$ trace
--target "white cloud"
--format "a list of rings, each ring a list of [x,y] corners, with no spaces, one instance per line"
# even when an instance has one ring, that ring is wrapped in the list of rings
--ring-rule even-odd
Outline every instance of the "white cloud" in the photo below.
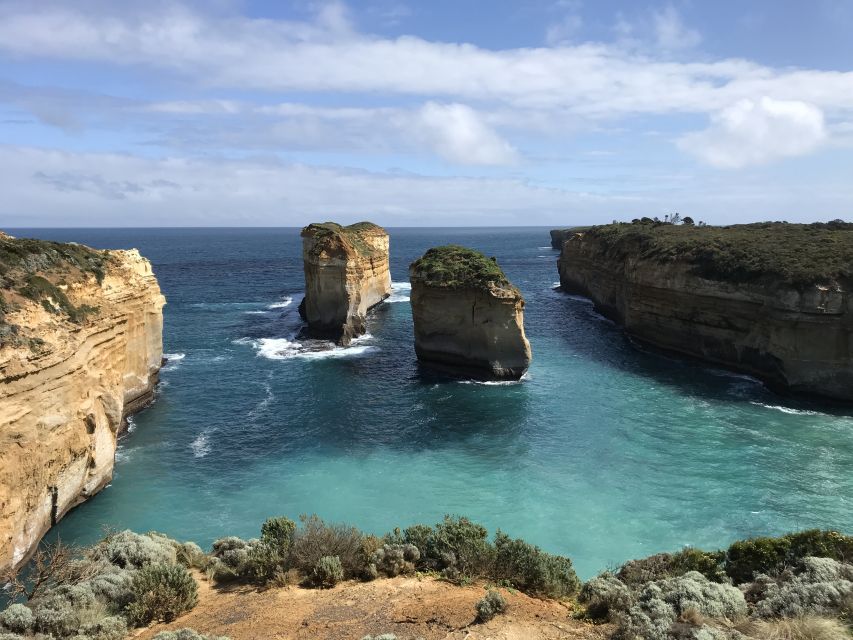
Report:
[[[693,47],[699,44],[702,39],[698,31],[689,28],[684,24],[680,14],[673,5],[667,5],[665,8],[655,13],[653,18],[656,41],[659,47],[668,51]]]
[[[431,101],[420,110],[417,126],[422,137],[431,145],[440,156],[455,163],[477,165],[503,165],[516,163],[518,159],[516,150],[489,127],[482,120],[474,110],[464,104],[438,104]]]
[[[804,155],[814,151],[828,138],[823,112],[816,106],[800,101],[782,101],[764,97],[759,100],[742,99],[712,117],[711,126],[704,131],[688,134],[679,141],[681,147],[713,166],[723,168],[736,168],[765,163],[782,158]]]

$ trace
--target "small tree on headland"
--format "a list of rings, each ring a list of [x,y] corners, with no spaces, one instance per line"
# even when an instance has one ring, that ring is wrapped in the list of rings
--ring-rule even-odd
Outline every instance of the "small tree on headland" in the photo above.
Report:
[[[691,217],[687,216],[685,216],[682,220],[682,224],[687,225],[694,225],[694,221]]]
[[[675,211],[670,217],[670,223],[676,225],[680,223],[682,219],[679,213]]]
[[[78,549],[57,539],[54,543],[42,543],[36,551],[30,563],[19,570],[9,569],[0,574],[0,583],[7,583],[7,592],[13,600],[23,596],[28,602],[52,587],[66,584],[73,584],[84,580],[89,576],[81,574],[81,565],[73,561],[81,554]]]

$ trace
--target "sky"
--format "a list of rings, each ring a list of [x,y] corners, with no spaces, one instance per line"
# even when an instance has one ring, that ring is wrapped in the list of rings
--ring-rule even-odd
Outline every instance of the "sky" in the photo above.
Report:
[[[664,2],[597,0],[360,0],[210,0],[206,1],[0,0],[0,227],[299,226],[315,220],[372,221],[388,226],[566,226],[678,213],[715,225],[765,220],[810,221],[853,217],[853,0],[675,0]]]

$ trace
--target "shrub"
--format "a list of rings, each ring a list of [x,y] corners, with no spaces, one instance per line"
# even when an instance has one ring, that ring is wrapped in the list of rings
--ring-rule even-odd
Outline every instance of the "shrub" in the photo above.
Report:
[[[761,575],[745,589],[755,603],[755,614],[761,618],[784,617],[798,617],[808,615],[843,615],[846,600],[853,595],[853,566],[839,563],[834,560],[826,558],[805,558],[795,572],[788,571],[777,580]]]
[[[712,582],[698,572],[690,572],[682,576],[647,583],[637,595],[636,603],[626,612],[616,614],[619,627],[617,635],[621,638],[632,639],[638,637],[648,640],[666,640],[673,623],[688,610],[709,618],[724,618],[732,620],[742,617],[746,614],[747,608],[743,594],[736,587]]]
[[[23,636],[13,633],[6,633],[0,630],[0,640],[26,640]]]
[[[35,612],[35,629],[44,634],[59,637],[64,637],[70,635],[79,627],[79,619],[76,612],[66,603],[62,603],[52,607],[48,606],[38,608]]]
[[[96,598],[105,603],[114,610],[120,611],[132,600],[133,594],[132,590],[133,572],[119,569],[113,565],[105,565],[102,571],[85,582]]]
[[[32,629],[34,622],[34,616],[32,610],[28,607],[22,604],[15,603],[8,606],[4,611],[0,612],[0,626],[4,627],[9,630],[16,633],[27,633]]]
[[[261,530],[261,541],[277,551],[283,556],[287,557],[293,544],[296,528],[296,524],[291,520],[285,517],[277,517],[266,520],[263,524]]]
[[[192,568],[203,569],[206,565],[208,560],[207,556],[201,548],[195,542],[187,542],[176,545],[176,561],[188,568]]]
[[[537,547],[519,539],[514,540],[499,531],[495,535],[495,548],[493,577],[502,580],[527,593],[555,598],[565,597],[576,593],[580,586],[580,582],[574,570],[570,559],[545,553]]]
[[[79,633],[95,640],[121,640],[127,635],[127,623],[124,617],[120,616],[105,617],[95,622],[81,625]]]
[[[309,575],[323,557],[337,556],[346,577],[356,577],[362,575],[366,566],[366,559],[363,553],[363,534],[354,527],[338,524],[327,524],[316,515],[300,517],[302,527],[296,532],[293,544],[292,565]]]
[[[691,571],[698,571],[711,580],[718,582],[725,581],[726,576],[723,564],[726,556],[725,552],[707,552],[692,548],[686,548],[676,553],[662,553],[653,555],[646,558],[628,561],[619,570],[616,575],[624,584],[633,586],[641,585],[647,582],[680,576]]]
[[[344,571],[339,557],[335,556],[324,556],[319,559],[312,572],[312,581],[315,586],[327,588],[331,588],[344,579]]]
[[[221,636],[203,635],[190,628],[186,628],[173,631],[164,631],[160,632],[154,636],[153,640],[231,640],[227,637]]]
[[[370,558],[370,566],[374,567],[377,573],[382,573],[389,577],[394,577],[406,573],[413,573],[416,564],[420,558],[420,553],[417,547],[411,544],[386,544],[374,551]]]
[[[133,599],[126,609],[129,620],[138,625],[156,621],[171,621],[181,614],[193,608],[197,602],[197,584],[185,567],[178,565],[154,564],[145,567],[137,572],[133,579],[132,587]]]
[[[441,570],[446,577],[453,579],[478,577],[487,575],[491,568],[493,559],[493,549],[487,540],[487,529],[463,517],[445,516],[444,520],[435,526],[426,542],[426,551],[427,563],[433,568]]]
[[[482,622],[486,622],[492,619],[496,615],[505,611],[507,607],[507,603],[501,594],[497,591],[493,590],[489,590],[484,598],[478,601],[475,606],[478,621]]]
[[[594,619],[601,620],[611,618],[611,614],[627,611],[632,603],[632,594],[625,584],[610,573],[603,573],[583,585],[578,598],[580,602],[586,605],[588,616]]]
[[[107,536],[90,550],[89,555],[90,560],[108,562],[122,568],[138,569],[153,564],[174,564],[177,560],[175,545],[171,540],[160,534],[151,534],[141,535],[127,530]]]
[[[234,536],[230,536],[214,541],[212,548],[212,558],[208,563],[208,571],[216,582],[222,582],[247,577],[247,564],[249,560],[249,542]]]

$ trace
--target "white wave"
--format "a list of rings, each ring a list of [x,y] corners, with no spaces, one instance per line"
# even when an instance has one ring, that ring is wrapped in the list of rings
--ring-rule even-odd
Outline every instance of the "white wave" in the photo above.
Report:
[[[116,464],[126,463],[131,457],[131,453],[127,451],[124,447],[120,446],[116,450],[114,459]]]
[[[404,295],[399,295],[393,294],[384,301],[390,303],[409,302],[411,297]]]
[[[267,309],[276,309],[285,308],[292,304],[293,300],[292,296],[286,296],[282,301],[268,305]]]
[[[549,249],[553,249],[553,247],[549,246],[541,246],[536,248],[539,250]]]
[[[245,314],[258,315],[265,315],[270,312],[267,310],[253,310],[249,311],[244,311],[243,313]]]
[[[199,458],[205,457],[210,451],[211,447],[207,436],[207,432],[203,432],[197,436],[190,445],[193,452],[194,457]]]
[[[525,381],[530,379],[529,372],[525,372],[520,378],[519,380],[493,381],[467,380],[462,380],[458,382],[461,384],[471,384],[487,386],[512,386],[520,384]]]
[[[411,290],[411,282],[392,282],[391,284],[392,290]]]
[[[754,401],[752,401],[751,404],[793,415],[826,415],[817,411],[795,409],[778,405],[770,405]]]
[[[552,288],[556,289],[561,287],[561,282],[559,281],[557,281],[552,283]]]
[[[133,416],[127,416],[126,420],[127,424],[127,428],[126,429],[127,433],[133,433],[136,429],[136,424],[134,420]]]
[[[285,360],[298,358],[312,360],[335,358],[355,357],[378,351],[378,347],[371,345],[364,345],[363,343],[373,338],[369,333],[352,340],[348,347],[340,347],[330,342],[322,343],[314,341],[303,343],[292,338],[262,338],[255,340],[248,338],[242,338],[234,341],[235,344],[251,344],[256,350],[258,356],[273,360]]]
[[[160,370],[165,372],[172,371],[178,368],[181,362],[185,359],[186,355],[185,353],[164,353],[163,356],[166,360],[166,365]]]

